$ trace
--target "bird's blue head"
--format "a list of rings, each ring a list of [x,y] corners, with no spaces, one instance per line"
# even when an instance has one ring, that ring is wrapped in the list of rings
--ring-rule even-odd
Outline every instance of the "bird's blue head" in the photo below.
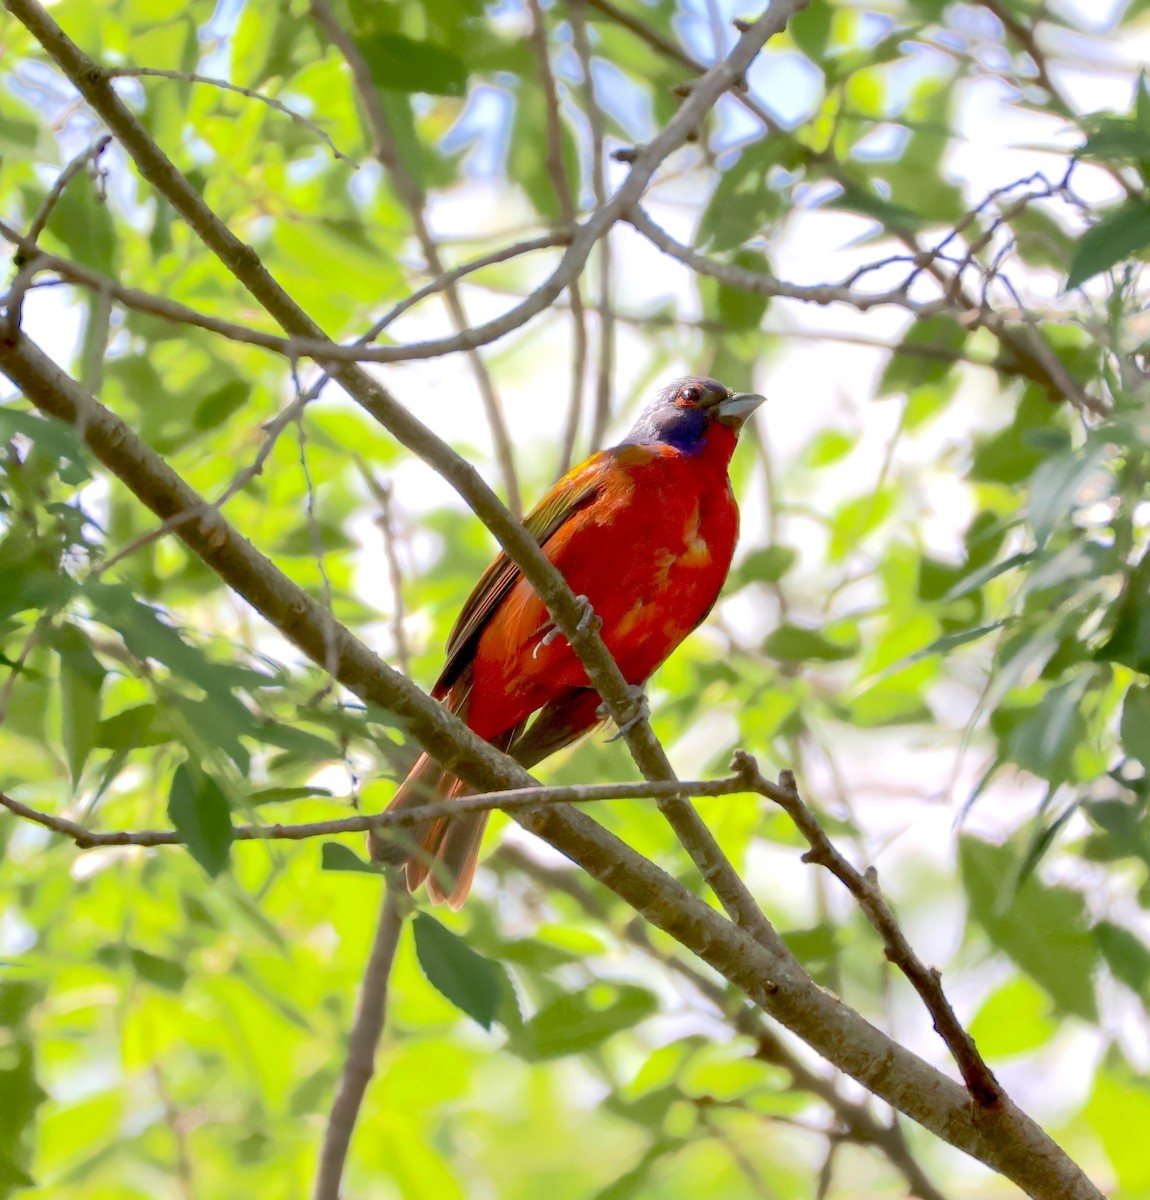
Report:
[[[764,397],[751,393],[735,393],[714,379],[705,377],[687,377],[675,381],[661,391],[640,415],[623,443],[644,445],[663,444],[671,446],[685,454],[694,454],[703,450],[708,443],[708,434],[717,426],[726,428],[736,435],[749,415],[764,401]]]

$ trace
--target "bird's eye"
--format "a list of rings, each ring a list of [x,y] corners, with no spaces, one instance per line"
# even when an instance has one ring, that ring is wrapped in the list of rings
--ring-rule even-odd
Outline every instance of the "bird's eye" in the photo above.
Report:
[[[694,405],[698,404],[701,398],[701,389],[696,386],[690,386],[682,390],[680,394],[682,402],[689,405]]]

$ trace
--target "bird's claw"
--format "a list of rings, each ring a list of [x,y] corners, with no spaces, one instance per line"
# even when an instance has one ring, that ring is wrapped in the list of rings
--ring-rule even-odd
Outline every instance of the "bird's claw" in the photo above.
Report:
[[[582,612],[576,626],[577,632],[582,633],[591,627],[593,623],[598,622],[601,626],[601,622],[595,613],[587,596],[579,593],[575,598],[576,602],[580,605]]]
[[[587,596],[581,594],[574,597],[582,611],[576,626],[577,632],[581,633],[586,631],[594,622],[599,620],[594,611]],[[552,623],[547,626],[543,635],[532,649],[532,658],[537,660],[540,650],[549,646],[561,636],[561,631]]]
[[[635,708],[631,716],[618,726],[616,732],[606,739],[608,743],[616,741],[624,737],[639,724],[650,716],[649,702],[645,692],[640,688],[633,688],[632,697]],[[604,719],[610,715],[605,704],[601,704],[597,710],[597,715]]]

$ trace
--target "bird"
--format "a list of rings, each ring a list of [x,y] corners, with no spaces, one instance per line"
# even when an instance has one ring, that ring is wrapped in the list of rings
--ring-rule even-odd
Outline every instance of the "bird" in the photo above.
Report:
[[[739,516],[728,468],[743,424],[765,399],[756,393],[736,393],[711,377],[693,376],[676,380],[657,393],[619,444],[596,453],[560,477],[523,523],[599,625],[600,634],[625,679],[640,694],[648,679],[713,608],[728,573],[737,541]],[[513,562],[502,552],[487,568],[464,605],[446,642],[446,662],[430,694],[463,720],[471,730],[528,768],[589,732],[606,718],[599,699],[574,651],[555,628],[547,609]],[[471,889],[488,812],[470,812],[372,832],[368,842],[373,860],[403,867],[409,892],[425,883],[430,902],[460,909]],[[419,757],[387,808],[390,813],[473,791],[425,752]]]

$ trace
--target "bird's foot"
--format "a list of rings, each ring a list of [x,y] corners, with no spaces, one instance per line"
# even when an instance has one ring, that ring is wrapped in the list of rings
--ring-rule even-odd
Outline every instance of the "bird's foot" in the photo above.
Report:
[[[591,626],[592,622],[598,619],[586,595],[579,594],[575,598],[582,611],[576,626],[577,631],[581,633]],[[532,650],[532,658],[537,660],[540,650],[549,646],[561,636],[561,632],[552,622],[545,627],[545,632]]]
[[[585,632],[594,625],[596,629],[601,627],[601,620],[595,613],[587,596],[579,593],[575,598],[576,602],[580,605],[582,612],[576,626],[577,632],[581,633]]]
[[[616,732],[605,740],[613,742],[624,737],[641,722],[647,719],[650,714],[649,702],[645,691],[640,687],[635,687],[631,689],[632,702],[634,707],[632,714],[619,725]],[[610,716],[605,704],[601,704],[597,710],[597,715],[602,719]]]

